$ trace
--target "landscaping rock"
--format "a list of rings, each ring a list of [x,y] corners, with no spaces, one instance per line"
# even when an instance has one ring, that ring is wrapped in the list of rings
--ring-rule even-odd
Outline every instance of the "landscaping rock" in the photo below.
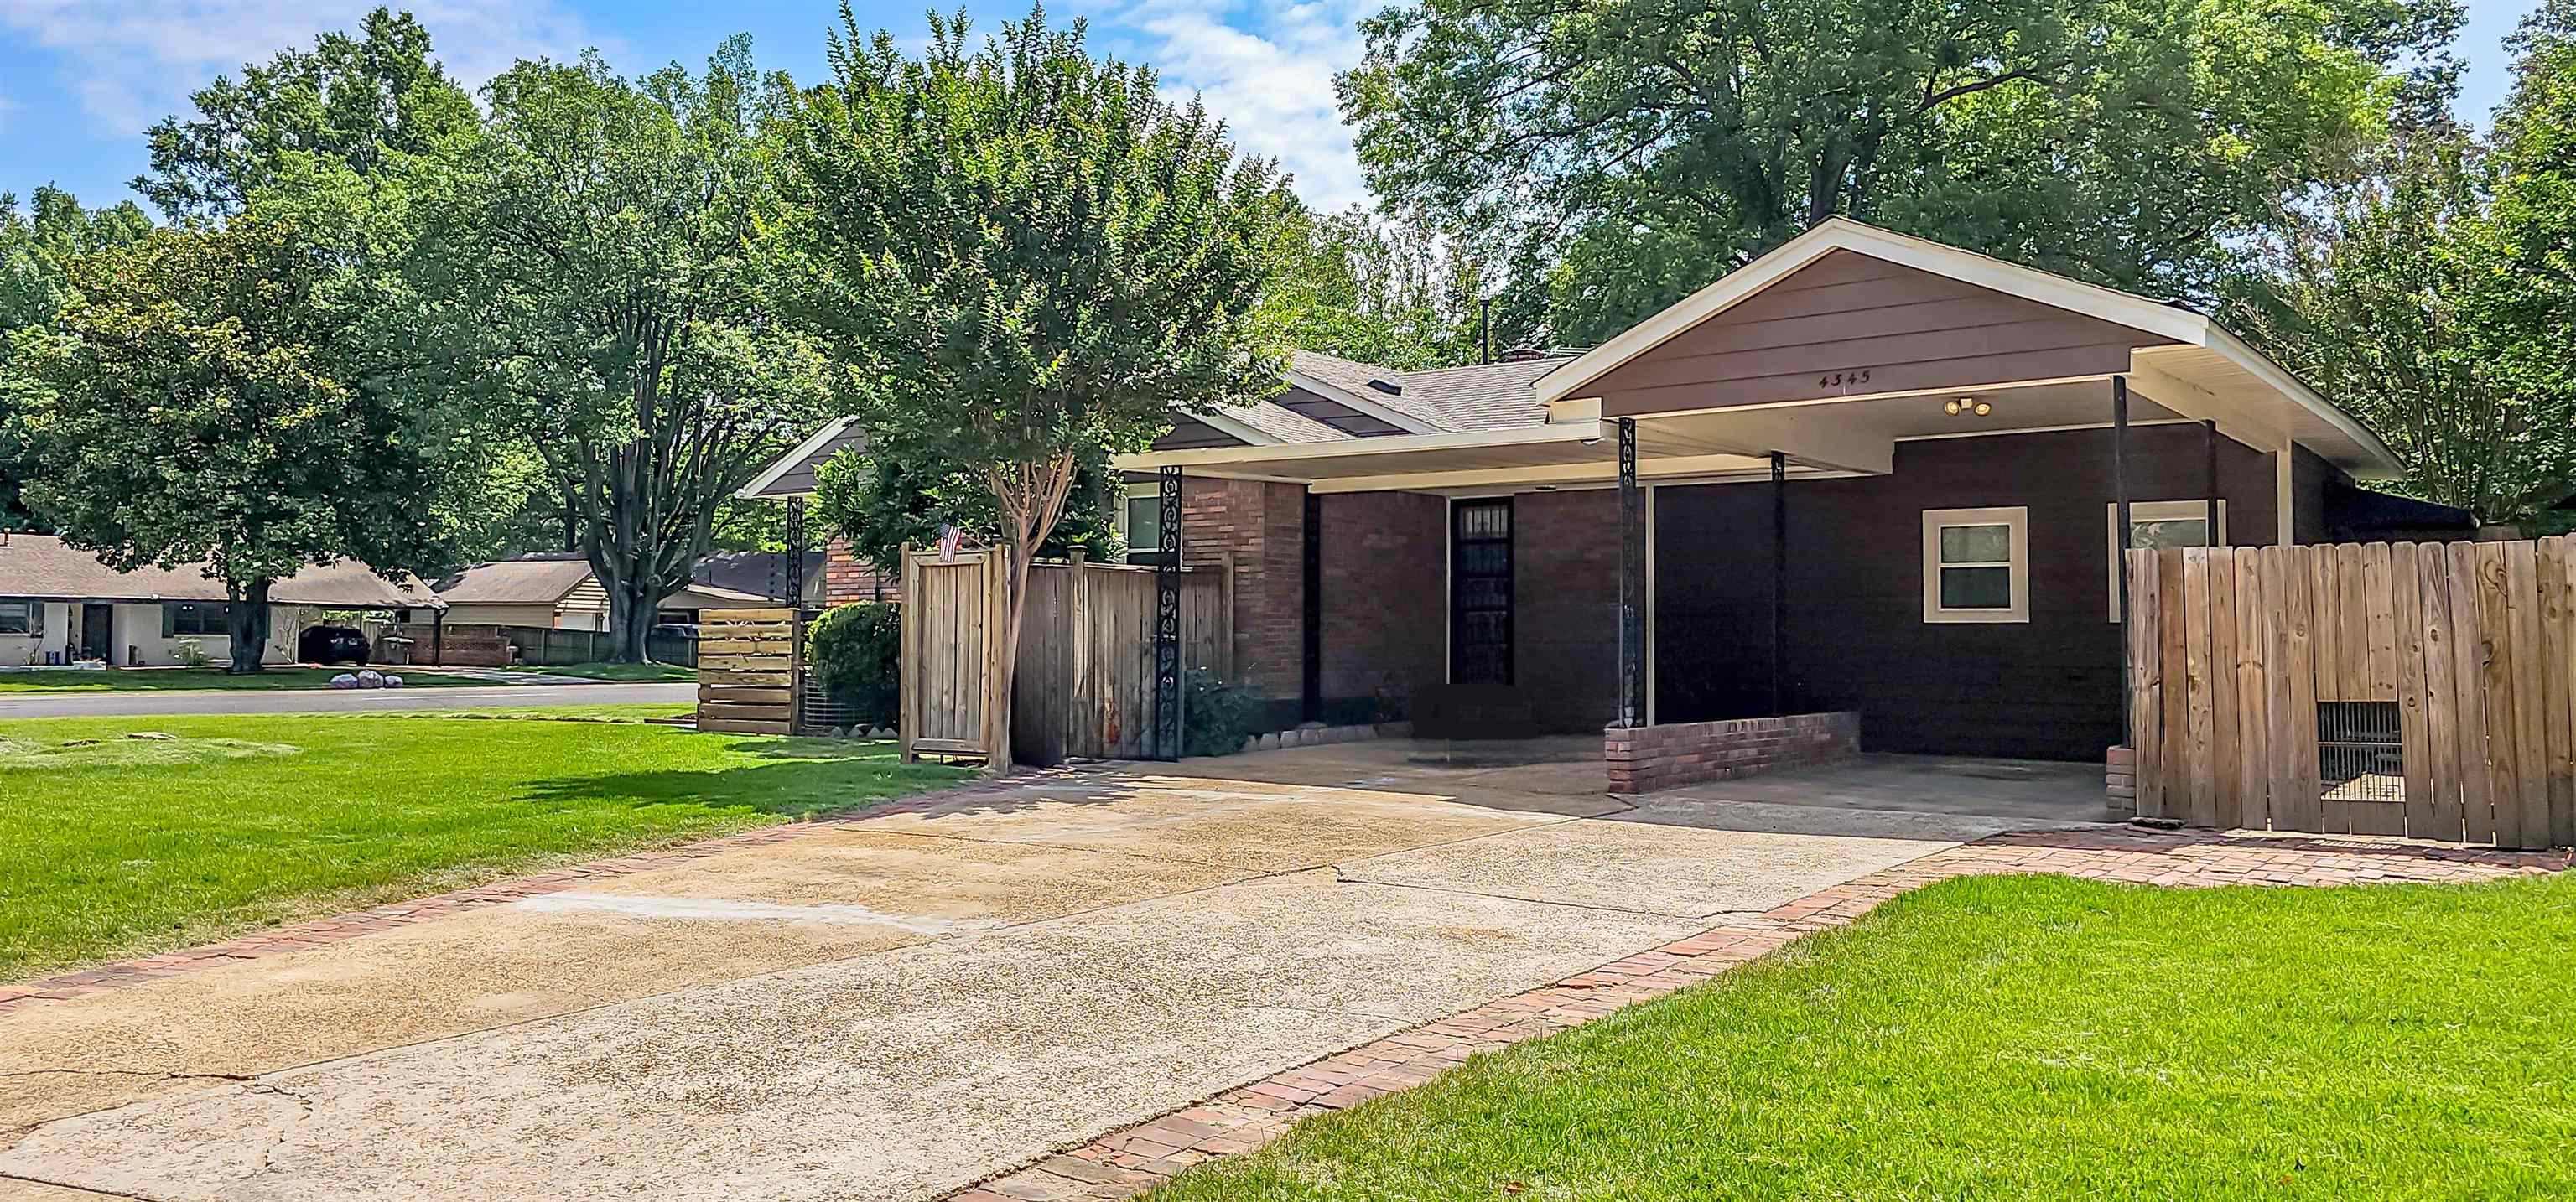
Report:
[[[328,687],[335,689],[351,689],[359,687],[357,678],[354,674],[346,673],[341,673],[332,677],[328,683]]]
[[[371,669],[360,670],[355,675],[356,687],[363,689],[375,689],[384,687],[385,679],[383,675]]]
[[[382,678],[382,687],[389,688],[399,688],[404,686],[404,678],[397,674],[384,674]]]

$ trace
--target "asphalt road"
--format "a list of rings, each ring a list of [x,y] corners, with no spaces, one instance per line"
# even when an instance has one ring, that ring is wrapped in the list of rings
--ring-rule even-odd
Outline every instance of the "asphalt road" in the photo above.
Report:
[[[621,704],[685,704],[695,701],[694,682],[673,682],[421,688],[386,690],[239,690],[0,695],[0,720],[15,718],[197,714],[309,713],[511,708],[541,706]]]

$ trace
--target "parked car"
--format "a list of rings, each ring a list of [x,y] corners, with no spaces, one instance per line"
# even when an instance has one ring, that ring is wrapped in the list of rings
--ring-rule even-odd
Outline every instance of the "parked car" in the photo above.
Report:
[[[694,641],[700,637],[700,626],[696,624],[664,623],[651,627],[649,633],[653,637],[669,637],[682,638]]]
[[[298,659],[303,662],[321,664],[349,664],[364,665],[370,661],[371,648],[369,641],[362,632],[354,628],[338,626],[314,626],[304,630],[298,637]]]

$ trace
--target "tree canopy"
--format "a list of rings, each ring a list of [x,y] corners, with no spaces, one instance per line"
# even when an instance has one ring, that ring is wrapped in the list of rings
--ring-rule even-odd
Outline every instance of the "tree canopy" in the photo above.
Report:
[[[2206,294],[2226,264],[2226,241],[2269,223],[2313,184],[2351,178],[2392,124],[2425,120],[2449,94],[2452,65],[2443,50],[2461,18],[2456,0],[1977,0],[1938,6],[1896,0],[1404,0],[1365,20],[1366,60],[1336,82],[1371,185],[1392,208],[1430,216],[1517,266],[1513,294],[1545,289],[1556,337],[1575,344],[1600,340],[1830,215],[1843,214],[2088,280],[2165,295]]]
[[[805,283],[805,315],[832,339],[838,402],[865,425],[872,452],[905,464],[936,464],[981,484],[992,499],[998,544],[1012,555],[1003,665],[1013,663],[1031,556],[1051,538],[1088,457],[1144,448],[1179,414],[1250,399],[1278,389],[1283,356],[1264,335],[1257,301],[1286,258],[1292,202],[1273,163],[1237,155],[1222,124],[1198,106],[1163,102],[1152,70],[1090,55],[1083,24],[1051,29],[1040,11],[976,46],[963,22],[933,18],[930,46],[907,57],[887,32],[865,37],[847,11],[830,51],[833,80],[806,93],[789,144],[794,249]]]
[[[20,497],[27,466],[22,460],[22,436],[15,414],[18,393],[34,385],[11,370],[11,333],[48,324],[70,298],[69,265],[80,256],[138,241],[152,230],[150,219],[130,201],[97,210],[84,209],[73,195],[50,185],[34,190],[29,208],[22,212],[15,195],[0,191],[0,529],[26,529],[37,524]]]
[[[24,415],[33,472],[26,495],[68,541],[121,568],[205,561],[230,595],[235,672],[257,670],[267,634],[269,585],[309,564],[359,558],[382,571],[423,567],[435,557],[443,531],[437,504],[454,461],[444,410],[415,393],[380,386],[379,351],[366,341],[363,290],[337,252],[354,240],[351,231],[312,230],[300,216],[251,213],[209,230],[168,229],[72,260],[72,299],[48,326],[18,334],[19,362],[32,381]]]
[[[416,162],[409,188],[419,238],[406,270],[424,343],[449,358],[453,387],[478,391],[497,428],[514,433],[543,465],[546,490],[577,516],[578,540],[608,597],[621,658],[642,659],[658,602],[687,584],[692,566],[713,547],[713,529],[726,498],[820,419],[822,362],[806,335],[783,319],[765,264],[761,215],[773,206],[771,156],[764,131],[783,94],[752,71],[747,38],[728,41],[700,76],[675,66],[629,82],[593,54],[576,63],[522,62],[487,87],[489,113],[478,136],[456,138]]]

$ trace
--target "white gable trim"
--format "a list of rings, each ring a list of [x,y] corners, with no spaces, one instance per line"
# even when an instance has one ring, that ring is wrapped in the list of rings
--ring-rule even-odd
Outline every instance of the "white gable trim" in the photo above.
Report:
[[[1428,424],[1418,417],[1294,369],[1288,373],[1289,382],[1296,387],[1339,403],[1363,414],[1388,423],[1409,434],[1429,434],[1446,432],[1441,428]]]
[[[843,432],[858,419],[852,416],[843,416],[834,419],[762,471],[759,475],[736,491],[733,497],[745,500],[780,500],[785,498],[763,497],[759,494]]]

